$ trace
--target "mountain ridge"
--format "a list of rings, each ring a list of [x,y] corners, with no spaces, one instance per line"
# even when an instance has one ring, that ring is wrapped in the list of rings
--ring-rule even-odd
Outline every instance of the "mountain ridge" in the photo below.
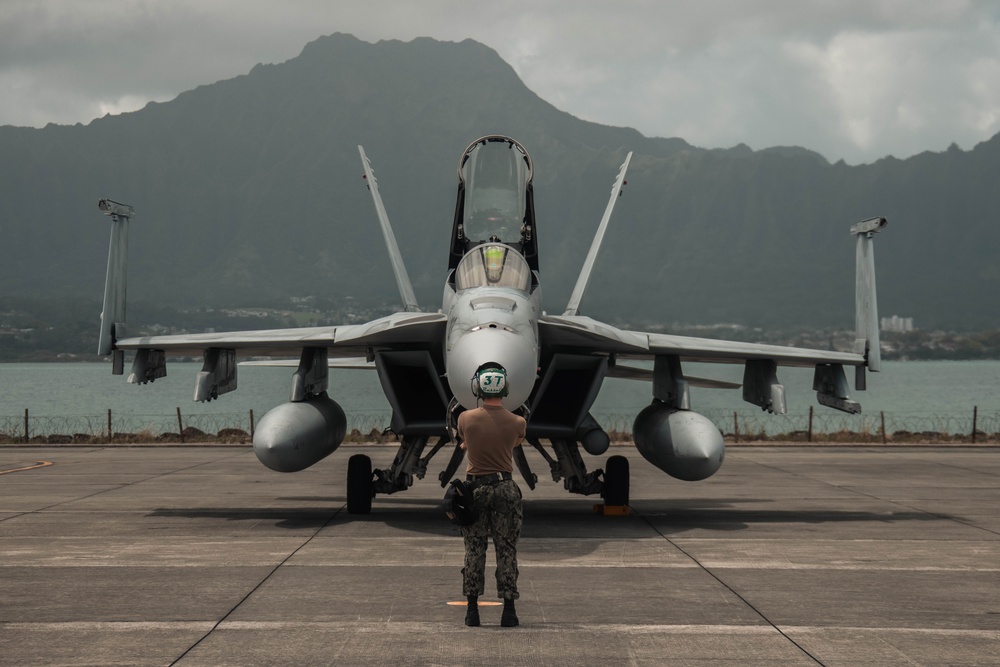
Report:
[[[476,137],[496,132],[517,137],[534,157],[542,283],[550,313],[563,308],[607,200],[610,185],[628,149],[636,153],[581,312],[598,318],[637,324],[736,322],[753,326],[850,326],[853,322],[853,240],[846,232],[852,222],[884,214],[891,224],[875,243],[881,314],[913,316],[919,326],[996,327],[1000,318],[989,306],[1000,287],[1000,271],[988,248],[996,248],[1000,134],[965,152],[957,148],[851,166],[800,147],[702,149],[679,138],[645,137],[636,131],[578,120],[535,95],[493,49],[472,40],[441,42],[429,38],[371,43],[340,33],[316,39],[285,63],[256,65],[246,74],[183,92],[172,100],[82,125],[0,129],[0,229],[9,253],[0,270],[0,284],[8,296],[100,298],[109,233],[94,204],[104,195],[136,206],[130,241],[130,299],[177,306],[248,304],[282,297],[337,293],[364,301],[399,300],[368,194],[361,183],[357,144],[366,146],[422,307],[437,308],[445,271],[459,154]]]

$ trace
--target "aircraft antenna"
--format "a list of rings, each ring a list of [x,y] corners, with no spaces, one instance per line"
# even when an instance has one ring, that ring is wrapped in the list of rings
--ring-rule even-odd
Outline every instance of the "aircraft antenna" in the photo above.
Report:
[[[574,316],[578,314],[580,303],[587,285],[601,244],[615,204],[620,195],[625,182],[625,175],[633,153],[629,151],[622,165],[612,188],[610,198],[596,234],[593,240],[587,257],[563,316]]]

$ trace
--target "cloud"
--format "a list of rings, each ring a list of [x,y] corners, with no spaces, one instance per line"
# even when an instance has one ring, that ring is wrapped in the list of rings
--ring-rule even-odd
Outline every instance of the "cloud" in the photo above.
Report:
[[[707,0],[695,3],[671,0],[529,2],[473,3],[463,0],[371,0],[362,4],[301,0],[278,4],[255,0],[89,1],[8,0],[0,8],[0,123],[40,126],[48,122],[73,123],[142,106],[148,100],[165,101],[190,88],[248,72],[257,62],[281,62],[297,55],[306,43],[324,34],[347,32],[369,41],[427,36],[456,42],[471,37],[495,49],[539,96],[574,115],[606,124],[631,126],[650,136],[680,136],[699,146],[722,147],[745,143],[755,148],[796,144],[851,162],[869,161],[891,153],[903,158],[923,150],[942,150],[954,141],[967,148],[1000,130],[1000,9],[986,0],[929,3],[918,0],[842,0],[836,3],[808,3],[795,0]]]
[[[836,126],[828,126],[830,139],[843,141],[848,155],[910,154],[918,146],[939,150],[956,141],[967,145],[1000,131],[997,119],[1000,97],[991,83],[1000,71],[1000,58],[980,55],[984,53],[1000,53],[996,48],[997,32],[955,31],[946,26],[942,28],[925,27],[884,33],[847,31],[838,34],[824,45],[790,44],[789,53],[816,76],[836,110]]]

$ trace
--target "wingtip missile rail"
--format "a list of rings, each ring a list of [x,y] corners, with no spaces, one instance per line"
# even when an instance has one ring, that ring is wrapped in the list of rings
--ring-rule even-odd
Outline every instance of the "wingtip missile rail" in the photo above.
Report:
[[[99,199],[98,208],[107,215],[114,216],[118,216],[130,218],[135,215],[135,211],[134,207],[107,198]]]
[[[124,352],[115,348],[116,341],[125,336],[125,316],[126,272],[128,237],[128,223],[135,214],[135,209],[131,206],[104,197],[98,201],[98,208],[111,218],[111,232],[108,265],[100,329],[98,354],[106,356],[113,354],[112,373],[118,375],[123,374]]]
[[[857,235],[877,232],[884,228],[888,223],[887,219],[883,217],[874,217],[857,223],[851,226],[850,231],[851,235]]]

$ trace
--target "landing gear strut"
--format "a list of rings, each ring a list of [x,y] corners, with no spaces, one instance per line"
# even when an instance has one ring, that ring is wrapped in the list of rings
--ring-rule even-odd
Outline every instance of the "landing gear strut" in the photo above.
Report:
[[[572,493],[587,495],[600,494],[604,499],[606,505],[625,506],[629,504],[629,463],[625,457],[618,455],[609,457],[606,470],[597,469],[591,472],[587,471],[576,441],[565,439],[552,440],[552,445],[556,456],[552,457],[542,446],[538,438],[529,438],[528,442],[543,456],[549,465],[554,482],[562,480],[566,489]]]
[[[428,454],[421,458],[430,438],[425,436],[404,436],[401,440],[399,449],[391,466],[384,470],[372,468],[372,461],[367,455],[359,454],[352,456],[348,462],[347,489],[347,508],[349,514],[367,514],[371,512],[372,500],[376,494],[390,494],[410,488],[414,482],[414,478],[423,478],[426,473],[428,462],[449,440],[446,436],[440,438]]]
[[[347,509],[349,514],[370,514],[372,507],[372,501],[376,494],[390,494],[408,489],[416,478],[424,478],[429,460],[452,439],[446,436],[441,437],[428,454],[422,457],[429,440],[429,436],[404,436],[392,465],[386,470],[373,470],[371,458],[363,454],[353,455],[348,462],[347,487]],[[545,450],[537,438],[529,438],[528,442],[540,453],[549,465],[554,481],[563,481],[565,488],[572,493],[583,495],[601,494],[606,506],[628,506],[630,487],[629,477],[629,461],[623,456],[617,455],[607,458],[606,470],[598,469],[588,472],[576,441],[569,439],[559,439],[552,441],[555,457]],[[464,451],[456,446],[447,468],[439,477],[443,488],[464,459]],[[531,472],[522,450],[516,453],[516,462],[529,487],[534,489],[538,477]]]

